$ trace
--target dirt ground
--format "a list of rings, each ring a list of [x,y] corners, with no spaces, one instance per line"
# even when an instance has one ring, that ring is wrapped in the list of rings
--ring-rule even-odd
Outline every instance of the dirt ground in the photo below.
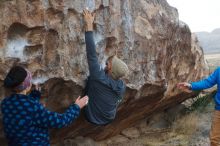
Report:
[[[212,70],[219,66],[220,66],[220,54],[206,54],[205,56],[206,62],[207,60],[208,65],[210,68]]]
[[[172,126],[168,128],[164,128],[151,131],[145,132],[145,134],[137,135],[137,132],[136,134],[130,130],[130,136],[125,134],[119,135],[112,139],[98,144],[100,145],[98,146],[209,146],[209,132],[211,128],[211,124],[212,114],[214,106],[213,105],[209,105],[201,112],[196,111],[188,115],[182,117],[172,124]]]

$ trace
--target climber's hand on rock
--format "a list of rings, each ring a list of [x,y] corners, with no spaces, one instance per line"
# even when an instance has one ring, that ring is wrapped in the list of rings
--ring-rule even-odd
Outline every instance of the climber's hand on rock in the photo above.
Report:
[[[35,84],[34,87],[35,90],[41,91],[41,86],[39,84]]]
[[[85,24],[85,27],[86,31],[93,31],[93,24],[95,16],[95,13],[92,14],[91,12],[87,10],[83,10],[83,16]]]
[[[88,104],[88,100],[89,100],[88,96],[85,96],[81,98],[80,96],[76,99],[75,104],[77,104],[80,108],[81,109],[86,105]]]
[[[190,93],[191,91],[191,84],[186,82],[182,82],[177,84],[177,88],[185,92]]]

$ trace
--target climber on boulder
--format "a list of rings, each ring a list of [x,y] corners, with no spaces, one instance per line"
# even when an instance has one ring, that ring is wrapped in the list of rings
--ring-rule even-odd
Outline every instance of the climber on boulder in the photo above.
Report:
[[[9,89],[11,89],[13,93],[9,96],[5,98],[1,103],[1,109],[3,116],[3,123],[5,135],[8,141],[8,146],[50,146],[49,135],[49,128],[60,128],[70,125],[79,115],[81,107],[82,109],[86,105],[88,101],[88,97],[86,96],[82,98],[78,97],[75,102],[69,106],[65,113],[61,114],[47,110],[39,101],[41,94],[39,90],[34,90],[29,94],[28,94],[31,89],[32,85],[31,81],[32,77],[31,73],[26,69],[20,66],[16,66],[11,68],[11,69],[4,80],[4,86]]]
[[[105,69],[102,68],[98,61],[98,57],[97,57],[95,45],[93,37],[93,30],[94,14],[90,13],[88,10],[84,10],[83,13],[85,25],[85,34],[86,48],[87,58],[89,69],[89,75],[88,80],[86,85],[85,94],[89,96],[90,99],[88,105],[85,107],[84,112],[87,120],[91,123],[98,125],[104,125],[108,124],[114,120],[116,113],[118,105],[120,102],[124,93],[125,93],[126,85],[120,78],[126,75],[128,71],[128,67],[122,60],[115,56],[110,56],[107,60]]]

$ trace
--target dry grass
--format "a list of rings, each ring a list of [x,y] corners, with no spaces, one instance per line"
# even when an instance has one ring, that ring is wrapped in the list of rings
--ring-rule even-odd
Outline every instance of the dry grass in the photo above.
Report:
[[[128,140],[124,142],[113,143],[109,143],[109,145],[99,145],[102,146],[186,146],[190,145],[190,141],[192,137],[193,134],[198,130],[199,116],[197,112],[195,111],[187,115],[185,115],[179,118],[172,124],[173,126],[169,128],[165,129],[161,129],[150,131],[144,134],[139,137],[134,139]]]
[[[198,128],[199,118],[196,112],[192,112],[194,113],[190,113],[189,115],[185,115],[185,116],[175,121],[172,127],[172,130],[176,133],[186,135],[190,137],[192,134],[193,136],[193,132],[194,134]]]
[[[157,137],[145,137],[145,141],[143,141],[143,144],[147,146],[163,146],[174,145],[185,146],[189,144],[190,139],[194,133],[198,130],[198,126],[199,118],[196,112],[193,112],[178,119],[174,122],[171,128],[170,132],[164,133],[160,135],[159,136],[159,133]]]
[[[207,61],[209,68],[210,66],[210,71],[213,71],[216,67],[220,66],[220,54],[207,54],[206,53],[205,58]]]
[[[206,57],[204,58],[208,60],[211,59],[219,59],[220,58],[220,54],[208,54],[204,55]]]
[[[158,135],[155,137],[146,137],[143,139],[142,140],[143,145],[146,146],[178,146],[176,145],[181,146],[186,146],[188,145],[188,141],[189,141],[187,136],[181,134],[177,134],[177,133],[173,131],[174,132],[169,132],[161,134],[163,135]]]

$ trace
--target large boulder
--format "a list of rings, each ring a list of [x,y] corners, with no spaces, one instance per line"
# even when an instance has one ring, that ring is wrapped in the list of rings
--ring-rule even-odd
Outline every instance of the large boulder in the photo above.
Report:
[[[53,111],[62,112],[73,102],[75,98],[82,94],[85,84],[85,80],[88,75],[88,69],[86,56],[83,24],[82,17],[82,12],[87,6],[89,10],[96,12],[94,38],[100,63],[104,66],[106,58],[111,55],[116,54],[128,64],[130,72],[128,76],[123,79],[127,85],[127,89],[123,101],[119,107],[116,119],[110,124],[106,126],[96,126],[86,122],[82,113],[80,118],[67,128],[52,131],[53,142],[63,141],[63,139],[78,136],[85,136],[90,137],[96,140],[102,140],[115,135],[124,129],[134,124],[138,121],[144,118],[169,107],[180,103],[186,99],[194,96],[195,93],[187,94],[176,89],[176,83],[183,81],[194,81],[199,79],[204,76],[205,64],[202,50],[198,45],[196,38],[192,37],[189,27],[184,23],[179,21],[177,9],[172,7],[164,0],[5,0],[0,2],[0,16],[1,20],[0,27],[0,76],[1,84],[7,72],[12,66],[17,64],[25,66],[33,73],[34,81],[42,84],[45,92],[47,108]],[[6,95],[6,91],[1,87],[1,100]]]

